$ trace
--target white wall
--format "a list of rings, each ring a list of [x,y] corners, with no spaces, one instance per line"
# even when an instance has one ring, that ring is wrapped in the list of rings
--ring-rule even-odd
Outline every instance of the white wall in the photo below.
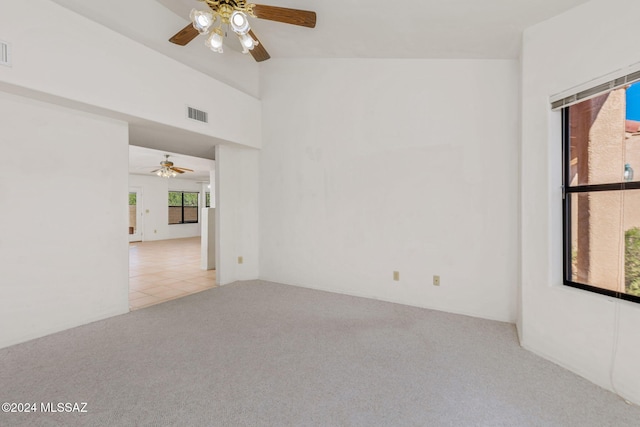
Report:
[[[184,179],[167,179],[149,175],[149,176],[129,174],[129,186],[142,189],[143,219],[143,241],[148,241],[194,237],[200,236],[200,223],[168,225],[168,191],[177,191],[202,192],[203,186],[196,181]],[[200,207],[203,207],[204,200],[200,193]]]
[[[128,240],[126,232],[128,221],[126,195],[128,191],[127,156],[128,133],[126,123],[63,109],[63,105],[137,122],[153,122],[210,136],[213,140],[258,147],[261,139],[260,101],[189,68],[47,0],[34,0],[29,2],[9,1],[0,5],[0,39],[9,43],[12,50],[12,67],[0,66],[0,87],[4,99],[20,99],[21,104],[47,107],[27,107],[3,106],[11,113],[2,117],[2,144],[12,148],[4,151],[17,170],[0,183],[3,192],[20,185],[20,197],[29,194],[41,201],[44,212],[60,200],[52,194],[41,198],[39,189],[87,190],[91,208],[80,208],[86,220],[60,220],[62,208],[57,206],[53,219],[33,226],[32,222],[44,215],[39,211],[15,213],[1,225],[10,230],[0,237],[0,255],[9,254],[2,259],[0,283],[9,288],[0,302],[0,347],[127,311]],[[236,257],[236,248],[244,248],[249,263],[240,268],[234,266],[229,273],[230,281],[257,276],[257,207],[252,225],[238,243],[229,237],[217,252]],[[210,125],[204,125],[185,118],[185,104],[212,111]],[[236,205],[240,210],[245,203],[257,204],[257,156],[255,152],[253,163],[245,165],[256,191],[246,193],[249,202],[240,200]],[[17,93],[56,103],[58,107],[16,97]],[[73,171],[89,179],[69,184],[67,177]],[[244,178],[230,185],[230,193],[245,189]],[[21,184],[23,178],[30,186],[35,178],[39,184],[27,192]],[[166,212],[166,201],[152,208],[154,213]],[[169,230],[161,238],[184,237]],[[32,231],[35,250],[24,230]],[[225,225],[232,235],[245,233]],[[5,333],[8,323],[21,325]],[[9,192],[3,200],[20,199]],[[231,207],[227,219],[232,220],[236,208]],[[122,246],[115,250],[115,241],[121,237]],[[91,146],[91,153],[77,150]],[[37,171],[30,168],[31,161],[38,165]],[[15,233],[18,229],[21,237],[19,244]],[[32,109],[46,108],[45,114]],[[108,274],[103,272],[104,264],[108,264]],[[219,108],[221,98],[226,108]],[[24,253],[28,247],[34,255]],[[107,281],[113,288],[104,288]],[[110,146],[104,154],[106,141]]]
[[[0,39],[12,44],[13,67],[0,67],[0,82],[36,91],[88,105],[250,146],[260,147],[260,102],[251,96],[230,87],[47,0],[14,1],[2,1],[0,13]],[[186,104],[210,112],[210,124],[203,124],[186,118]],[[223,99],[224,108],[219,108]]]
[[[223,285],[240,280],[250,280],[259,278],[258,217],[258,180],[259,154],[258,150],[221,145],[216,147],[216,164],[214,181],[215,185],[215,233],[217,237],[215,250],[216,258],[216,284]],[[238,260],[239,256],[243,257],[243,263],[239,265]]]
[[[517,61],[487,60],[271,60],[262,67],[263,143],[260,158],[260,275],[263,279],[513,322],[516,317],[518,242],[518,65]],[[432,286],[432,275],[441,275],[441,287]],[[400,271],[400,282],[392,281],[392,271]]]
[[[126,123],[106,119],[0,92],[0,151],[5,161],[0,171],[0,256],[0,346],[6,346],[107,317],[128,312],[127,195],[128,132]]]
[[[524,346],[580,374],[601,386],[614,390],[635,403],[640,403],[640,344],[638,329],[640,322],[640,305],[562,286],[561,223],[561,152],[560,114],[550,111],[549,96],[640,62],[638,17],[640,13],[640,3],[636,0],[594,0],[584,5],[529,29],[524,33],[522,65],[522,209],[522,321],[520,332]]]
[[[198,37],[186,46],[179,46],[168,42],[168,38],[187,24],[186,16],[180,16],[156,0],[110,0],[108,10],[101,1],[53,0],[54,2],[71,8],[84,16],[91,17],[98,22],[122,32],[125,36],[134,38],[143,44],[165,54],[169,54],[181,61],[187,57],[195,69],[206,72],[216,79],[239,89],[253,96],[258,96],[258,77],[259,63],[255,62],[251,56],[226,48],[223,55],[213,54],[204,44],[205,37]],[[171,0],[168,4],[172,4],[180,10],[182,1]],[[139,19],[142,15],[146,19]]]

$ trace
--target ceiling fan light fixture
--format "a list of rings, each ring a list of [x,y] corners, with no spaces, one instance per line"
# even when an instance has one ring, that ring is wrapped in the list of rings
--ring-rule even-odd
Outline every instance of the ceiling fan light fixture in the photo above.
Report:
[[[250,29],[250,27],[247,15],[243,12],[235,10],[231,15],[230,20],[230,24],[232,29],[236,34],[240,35],[247,34]]]
[[[191,13],[191,22],[168,40],[176,45],[185,46],[200,34],[207,34],[209,38],[205,43],[212,51],[223,53],[222,43],[230,29],[240,37],[240,42],[243,48],[243,53],[251,52],[251,56],[258,62],[266,61],[271,57],[252,30],[249,21],[249,17],[305,27],[310,28],[316,28],[316,13],[312,11],[249,3],[248,0],[198,0],[207,5],[208,9],[204,11],[193,9]],[[210,34],[214,32],[219,35]]]
[[[168,167],[164,167],[158,171],[157,170],[156,175],[163,178],[167,178],[176,177],[177,173],[169,168]]]
[[[222,32],[219,28],[215,28],[217,29],[213,30],[210,36],[205,43],[207,47],[209,47],[213,52],[223,53],[223,37]]]
[[[169,178],[176,177],[180,174],[187,172],[192,172],[194,170],[182,167],[179,168],[175,166],[173,162],[169,161],[170,155],[165,155],[165,160],[160,163],[160,168],[151,172],[162,178]]]
[[[243,48],[243,53],[247,53],[250,50],[254,49],[257,44],[258,46],[259,42],[255,40],[250,36],[247,34],[243,34],[238,36],[240,40],[241,44]]]
[[[200,34],[204,34],[208,33],[209,29],[213,24],[214,20],[213,14],[209,12],[192,9],[190,15],[194,28],[197,29]]]

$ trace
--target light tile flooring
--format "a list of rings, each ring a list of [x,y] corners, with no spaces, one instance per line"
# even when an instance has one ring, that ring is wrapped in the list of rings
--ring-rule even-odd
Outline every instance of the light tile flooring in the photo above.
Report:
[[[215,270],[204,271],[200,269],[200,237],[192,238],[166,240],[160,241],[130,243],[129,294],[130,308],[134,310],[157,304],[215,287]]]

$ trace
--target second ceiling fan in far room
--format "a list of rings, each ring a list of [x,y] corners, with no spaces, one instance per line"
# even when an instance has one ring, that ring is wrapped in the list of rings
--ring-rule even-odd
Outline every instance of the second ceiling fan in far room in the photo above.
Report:
[[[161,168],[157,169],[150,172],[164,178],[168,178],[175,177],[186,172],[193,172],[193,170],[187,168],[174,166],[174,163],[169,160],[170,155],[165,155],[165,160],[160,162]]]
[[[257,4],[249,4],[244,0],[199,0],[209,8],[205,10],[192,9],[190,16],[192,22],[172,37],[170,42],[183,46],[187,44],[200,34],[209,36],[205,44],[212,50],[222,54],[223,48],[223,41],[227,34],[226,29],[231,29],[238,37],[244,53],[249,52],[257,62],[263,62],[271,57],[250,27],[248,17],[252,17],[311,28],[315,28],[316,22],[316,12]]]

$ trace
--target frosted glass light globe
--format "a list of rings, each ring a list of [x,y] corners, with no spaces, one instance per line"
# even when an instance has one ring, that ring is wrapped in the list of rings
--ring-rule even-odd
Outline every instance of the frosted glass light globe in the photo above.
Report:
[[[214,21],[213,15],[209,12],[201,11],[194,9],[191,12],[190,17],[192,21],[194,27],[198,30],[200,34],[206,34],[209,30]]]
[[[230,24],[234,32],[240,35],[245,34],[250,30],[250,28],[247,16],[242,12],[238,11],[234,11],[230,18]]]
[[[212,32],[211,36],[208,39],[205,44],[214,52],[223,53],[223,39],[221,34],[217,32]]]

